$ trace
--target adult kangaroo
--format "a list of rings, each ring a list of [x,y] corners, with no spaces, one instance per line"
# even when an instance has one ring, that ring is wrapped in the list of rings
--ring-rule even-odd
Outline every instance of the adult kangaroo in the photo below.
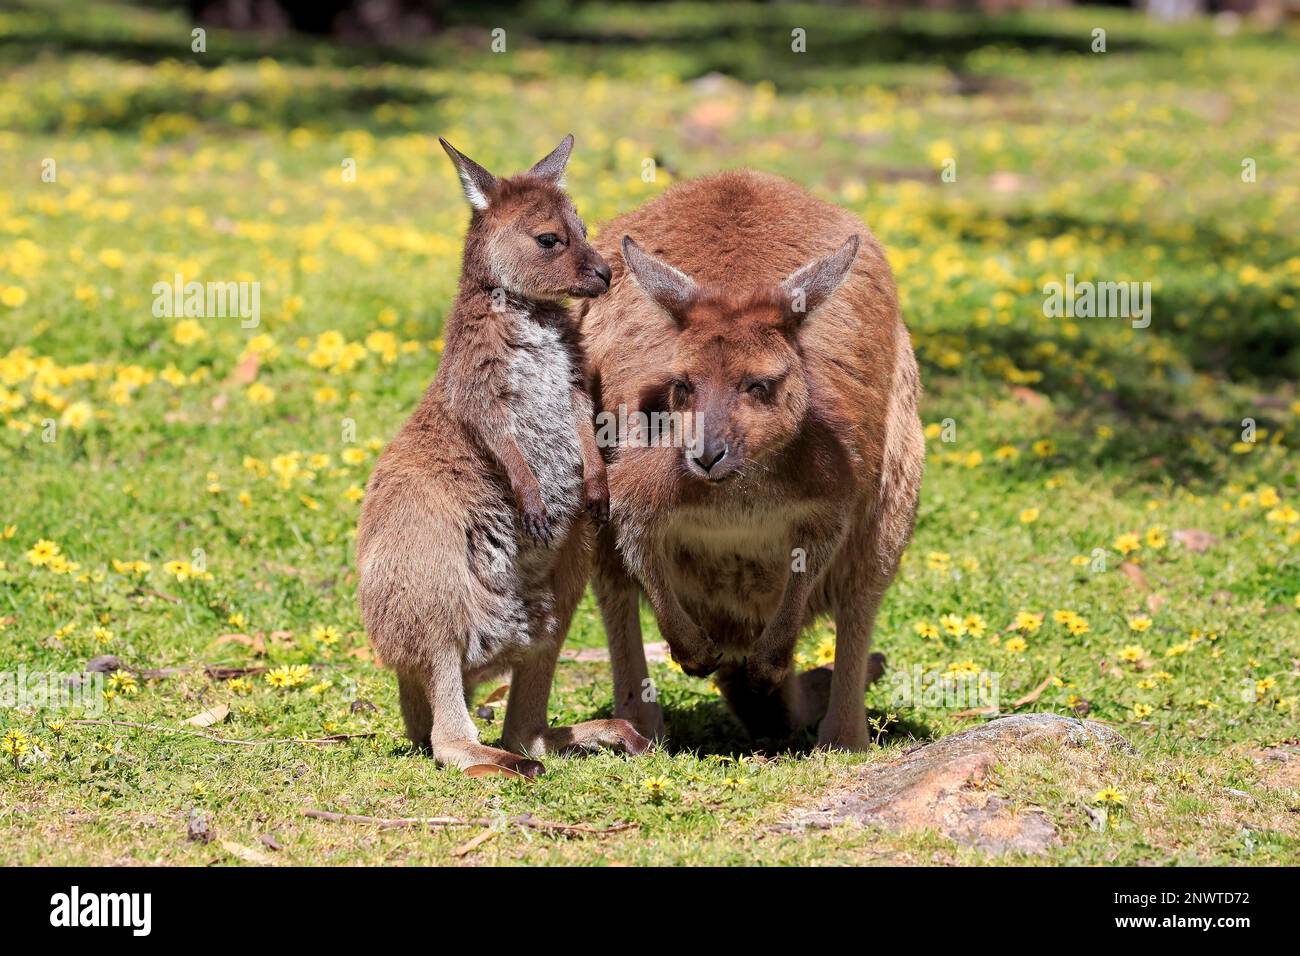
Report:
[[[582,305],[587,364],[593,395],[607,422],[622,413],[634,422],[685,423],[671,442],[642,429],[612,448],[606,434],[612,523],[599,533],[593,582],[610,645],[616,712],[649,736],[663,736],[663,714],[652,698],[640,635],[638,597],[644,591],[675,660],[691,675],[713,674],[734,713],[754,737],[778,737],[819,720],[818,745],[860,751],[869,745],[863,696],[873,662],[869,654],[876,611],[913,530],[925,448],[917,410],[920,377],[889,267],[877,240],[858,218],[777,177],[741,169],[690,181],[603,227],[595,245],[613,270],[610,293]],[[828,693],[824,669],[796,676],[791,671],[797,637],[815,616],[833,613],[838,637]]]

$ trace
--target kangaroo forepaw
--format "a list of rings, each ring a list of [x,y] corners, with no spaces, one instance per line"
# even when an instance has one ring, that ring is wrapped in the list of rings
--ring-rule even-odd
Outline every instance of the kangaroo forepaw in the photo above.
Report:
[[[610,507],[608,485],[605,478],[603,474],[590,478],[584,480],[584,505],[585,509],[592,519],[598,523],[605,523],[609,520]]]
[[[700,646],[679,650],[670,646],[672,658],[688,676],[697,677],[705,677],[714,673],[720,666],[722,659],[721,654],[710,641]]]
[[[780,687],[791,674],[793,661],[791,656],[787,654],[774,655],[758,655],[749,657],[746,662],[746,673],[749,682],[752,688]]]
[[[520,514],[524,531],[531,538],[539,544],[550,544],[553,534],[549,517],[545,508],[540,502],[533,506],[525,507]]]

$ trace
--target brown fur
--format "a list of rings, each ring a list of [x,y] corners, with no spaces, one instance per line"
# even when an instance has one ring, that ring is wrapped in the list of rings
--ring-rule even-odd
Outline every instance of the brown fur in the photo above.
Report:
[[[646,672],[635,609],[639,589],[647,595],[675,658],[692,674],[714,673],[734,711],[756,735],[778,734],[821,717],[820,744],[858,750],[868,744],[863,699],[875,613],[912,532],[925,448],[917,412],[919,376],[890,271],[878,242],[856,217],[779,178],[738,170],[682,184],[642,208],[603,227],[597,247],[612,265],[611,292],[581,309],[589,373],[603,411],[659,406],[703,414],[703,449],[621,446],[608,461],[613,527],[598,536],[594,583],[610,643],[615,683],[615,715],[630,718],[647,735],[662,732],[662,714],[642,692]],[[835,615],[838,647],[828,705],[801,695],[802,682],[791,675],[794,641],[814,615]],[[648,253],[688,275],[696,285],[681,295],[650,257],[633,277],[618,244],[625,233]],[[791,310],[791,284],[810,286],[808,312]],[[856,253],[850,271],[836,290],[836,268]],[[792,573],[794,549],[804,552],[806,571]],[[709,470],[700,467],[725,448],[728,452]]]
[[[611,746],[639,753],[649,744],[623,720],[592,721],[569,728],[548,726],[547,705],[556,658],[589,573],[592,521],[607,510],[606,474],[591,431],[591,403],[581,386],[582,359],[577,334],[562,301],[567,295],[595,295],[607,289],[608,267],[586,242],[584,228],[558,183],[571,143],[568,137],[558,150],[521,176],[500,181],[444,143],[475,209],[465,245],[460,292],[447,321],[444,358],[420,405],[379,460],[368,484],[358,531],[359,601],[369,637],[380,659],[397,671],[403,716],[411,741],[431,747],[438,761],[461,768],[487,763],[531,776],[543,769],[534,758],[545,752]],[[475,684],[509,669],[513,679],[503,731],[503,746],[516,753],[480,745],[465,702]],[[553,235],[558,241],[549,249],[536,237]]]

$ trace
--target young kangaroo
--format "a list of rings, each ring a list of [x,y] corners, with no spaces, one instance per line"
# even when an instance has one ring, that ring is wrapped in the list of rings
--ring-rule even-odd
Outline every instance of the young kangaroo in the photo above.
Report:
[[[487,764],[531,777],[542,772],[542,753],[612,747],[637,755],[650,745],[626,720],[593,720],[570,727],[549,727],[546,709],[557,656],[589,573],[593,521],[608,517],[608,493],[604,468],[592,428],[592,405],[583,388],[579,335],[563,304],[568,296],[594,297],[608,290],[610,269],[584,238],[586,231],[561,183],[574,138],[570,136],[525,174],[499,179],[441,139],[457,170],[473,213],[465,242],[459,294],[447,321],[444,359],[418,408],[381,457],[368,484],[358,530],[359,601],[369,637],[380,658],[397,672],[406,734],[443,764],[463,768]],[[508,669],[513,673],[501,749],[481,745],[466,703],[473,686]]]

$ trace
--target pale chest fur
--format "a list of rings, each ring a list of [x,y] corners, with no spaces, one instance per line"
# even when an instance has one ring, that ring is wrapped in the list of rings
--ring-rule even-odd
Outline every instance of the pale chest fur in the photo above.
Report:
[[[581,473],[581,448],[577,431],[580,426],[573,409],[574,357],[556,328],[536,322],[525,316],[515,315],[511,338],[512,347],[508,359],[512,397],[509,407],[510,429],[524,457],[539,483],[548,512],[558,531],[565,528],[580,505]]]

